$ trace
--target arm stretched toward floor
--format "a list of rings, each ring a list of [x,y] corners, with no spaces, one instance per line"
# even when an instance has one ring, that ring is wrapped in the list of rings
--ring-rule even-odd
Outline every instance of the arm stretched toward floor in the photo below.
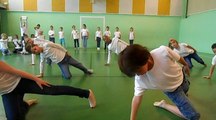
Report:
[[[0,61],[0,65],[1,67],[0,72],[3,72],[19,76],[23,78],[27,78],[27,79],[35,81],[42,90],[44,88],[41,86],[45,85],[43,86],[48,86],[48,87],[50,86],[48,82],[41,80],[43,79],[38,78],[35,76],[31,74],[21,70],[15,68],[2,61]]]
[[[211,79],[212,76],[215,68],[215,65],[212,65],[210,69],[209,74],[208,76],[202,76],[207,79]]]
[[[137,113],[140,105],[142,101],[142,97],[144,96],[134,96],[132,102],[131,107],[131,111],[130,120],[136,120]]]

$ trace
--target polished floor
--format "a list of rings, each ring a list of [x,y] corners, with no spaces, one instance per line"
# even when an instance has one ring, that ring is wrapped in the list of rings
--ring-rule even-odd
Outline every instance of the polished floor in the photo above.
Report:
[[[128,78],[119,71],[117,63],[117,55],[112,54],[111,66],[104,66],[108,54],[103,50],[97,51],[96,49],[76,50],[69,48],[68,50],[72,56],[84,64],[85,66],[94,70],[94,74],[90,76],[83,75],[83,72],[73,67],[70,67],[73,77],[69,80],[62,79],[60,70],[56,64],[50,66],[46,65],[45,70],[45,76],[43,79],[53,84],[60,85],[66,85],[88,89],[92,89],[95,93],[97,101],[97,107],[94,109],[89,108],[88,101],[87,99],[80,98],[72,96],[47,96],[26,94],[25,99],[29,99],[34,98],[38,99],[39,103],[32,107],[28,113],[26,119],[29,120],[129,120],[130,114],[130,106],[133,95],[133,78]],[[201,114],[201,120],[215,120],[216,116],[216,76],[215,74],[211,80],[205,80],[202,76],[208,74],[213,54],[199,54],[209,66],[205,67],[193,61],[195,67],[192,69],[190,78],[191,84],[189,93],[189,97],[194,106]],[[161,91],[154,90],[150,90],[146,92],[138,114],[138,120],[180,120],[182,119],[170,113],[163,109],[157,108],[153,106],[153,102],[163,99],[170,101]],[[4,56],[0,55],[0,59],[19,69],[26,71],[35,75],[39,73],[39,56],[37,56],[35,66],[30,66],[31,59],[31,55],[16,55],[14,54],[10,56]],[[0,120],[5,120],[4,111],[1,100],[0,101]]]

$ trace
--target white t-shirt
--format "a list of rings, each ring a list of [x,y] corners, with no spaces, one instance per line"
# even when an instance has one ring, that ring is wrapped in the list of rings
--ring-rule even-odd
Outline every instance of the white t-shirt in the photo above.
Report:
[[[1,39],[0,40],[0,49],[8,49],[8,40],[6,38],[5,40]]]
[[[212,65],[216,65],[216,54],[212,59]]]
[[[190,54],[194,53],[194,50],[187,47],[188,45],[185,43],[179,43],[179,49],[174,49],[176,48],[172,49],[180,55],[180,56],[184,57],[189,55]]]
[[[134,32],[131,32],[130,30],[129,36],[129,40],[134,40]]]
[[[96,31],[95,36],[101,38],[102,38],[102,32],[100,31]]]
[[[64,31],[59,31],[59,39],[65,38],[64,37]]]
[[[88,29],[81,29],[81,35],[84,36],[88,36]]]
[[[54,30],[50,30],[49,29],[48,34],[50,38],[54,38],[55,36],[55,31]]]
[[[105,31],[104,33],[104,37],[105,36],[111,37],[111,32],[109,31]]]
[[[40,73],[43,73],[44,64],[44,60],[47,58],[49,58],[53,61],[51,62],[57,63],[61,62],[64,58],[67,51],[65,48],[58,44],[50,42],[46,42],[42,45],[43,49],[43,51],[44,52],[40,53]]]
[[[108,53],[107,64],[109,64],[111,59],[111,52],[113,52],[117,54],[117,55],[125,49],[129,44],[125,42],[124,41],[119,39],[120,38],[113,38],[112,41],[108,46]]]
[[[121,34],[121,32],[119,31],[115,31],[114,34],[115,39],[116,38],[120,38]]]
[[[78,30],[72,30],[71,34],[74,40],[75,39],[79,39],[79,34]]]
[[[0,72],[0,95],[9,93],[13,91],[17,86],[21,78],[22,77],[20,77],[16,75],[3,72]]]
[[[178,63],[176,61],[180,60],[180,56],[169,48],[165,46],[160,46],[159,48],[155,49],[150,52],[152,57],[153,57],[154,63],[154,65],[152,69],[145,74],[143,75],[136,75],[135,78],[135,85],[134,90],[135,90],[134,94],[135,96],[139,96],[143,95],[144,91],[148,89],[158,89],[164,91],[169,91],[169,92],[173,91],[178,87],[180,86],[183,80],[183,76],[182,69]]]

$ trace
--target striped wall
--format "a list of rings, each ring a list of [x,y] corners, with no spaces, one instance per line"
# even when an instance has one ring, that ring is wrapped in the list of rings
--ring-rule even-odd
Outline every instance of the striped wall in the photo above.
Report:
[[[167,16],[181,16],[182,14],[182,1],[180,0],[8,0],[9,5],[8,7],[9,11],[19,11],[48,12],[60,12],[81,13],[96,13],[127,14],[150,15]]]

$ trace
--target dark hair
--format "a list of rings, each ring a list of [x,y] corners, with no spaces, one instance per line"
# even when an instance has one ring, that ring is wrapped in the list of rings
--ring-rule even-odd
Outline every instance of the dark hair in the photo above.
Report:
[[[211,48],[214,49],[216,48],[216,43],[212,44]]]
[[[118,64],[121,71],[122,72],[128,76],[131,77],[135,76],[136,73],[139,68],[146,64],[150,56],[150,53],[147,48],[137,44],[133,44],[135,45],[131,45],[125,48],[126,49],[122,51],[119,55]]]

